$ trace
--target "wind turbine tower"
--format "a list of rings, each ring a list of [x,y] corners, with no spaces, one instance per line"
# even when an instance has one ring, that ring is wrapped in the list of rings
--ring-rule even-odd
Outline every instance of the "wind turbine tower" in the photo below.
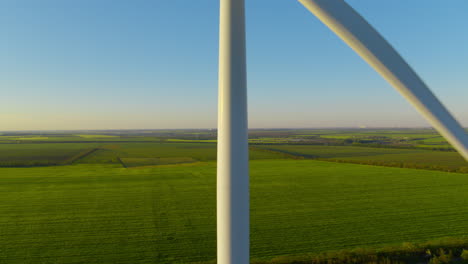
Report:
[[[244,0],[220,0],[219,80],[218,103],[217,189],[217,248],[218,264],[249,264],[249,194],[248,149],[247,102],[246,73],[245,22]]]
[[[219,78],[218,119],[217,196],[217,255],[219,264],[249,264],[249,188],[247,110],[245,23],[245,0],[220,0]],[[399,92],[464,158],[468,161],[468,135],[457,121],[435,96],[421,79],[386,40],[363,18],[343,0],[298,0],[303,5],[347,44]]]

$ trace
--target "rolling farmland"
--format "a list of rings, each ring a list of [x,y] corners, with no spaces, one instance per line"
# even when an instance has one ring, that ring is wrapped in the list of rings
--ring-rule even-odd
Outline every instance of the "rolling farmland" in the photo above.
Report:
[[[216,187],[216,144],[207,138],[205,142],[185,134],[173,141],[162,140],[158,135],[151,140],[135,138],[134,142],[122,141],[122,137],[113,135],[106,137],[95,133],[88,136],[61,135],[64,139],[77,138],[75,143],[61,142],[53,135],[43,135],[34,142],[30,142],[34,135],[20,136],[28,139],[23,142],[11,141],[0,146],[0,263],[184,263],[214,261],[216,251],[215,191]],[[401,148],[284,144],[284,138],[297,138],[299,133],[310,137],[314,132],[298,131],[293,135],[267,135],[268,141],[277,143],[253,145],[250,150],[251,167],[251,256],[258,261],[282,257],[358,248],[375,248],[411,242],[421,242],[446,237],[468,239],[468,174],[448,172],[443,170],[456,171],[468,166],[455,152],[426,150],[419,148]],[[399,168],[402,164],[419,164],[419,169]],[[91,143],[81,141],[89,138],[97,141]],[[374,166],[357,164],[368,162]]]

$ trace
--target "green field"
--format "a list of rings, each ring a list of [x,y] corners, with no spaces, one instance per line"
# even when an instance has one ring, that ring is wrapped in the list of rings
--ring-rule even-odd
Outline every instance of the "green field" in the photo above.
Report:
[[[198,162],[194,159],[189,157],[176,157],[174,158],[120,158],[121,161],[125,168],[126,167],[132,167],[153,166],[165,165],[178,164],[191,163]]]
[[[163,157],[168,158],[186,158],[188,157],[198,161],[212,161],[216,160],[216,144],[196,143],[127,143],[105,144],[101,146],[99,150],[78,161],[81,163],[120,163],[119,158],[159,158]],[[281,153],[275,153],[252,149],[249,154],[251,160],[258,159],[274,159],[283,158],[285,155]]]
[[[276,145],[272,146],[259,146],[256,148],[266,149],[308,158],[323,160],[344,162],[386,166],[429,169],[459,172],[468,172],[468,164],[457,152],[439,151],[435,151],[420,149],[406,149],[384,148],[359,147],[349,146],[324,146],[302,145]]]
[[[163,166],[152,168],[130,169],[100,165],[82,165],[34,168],[1,168],[0,204],[0,263],[184,263],[215,258],[215,163],[208,162],[179,166]],[[405,241],[420,241],[445,236],[468,236],[468,205],[468,180],[465,174],[450,173],[302,160],[265,160],[251,162],[252,238],[252,256],[257,259],[283,255],[398,243]]]
[[[158,140],[159,134],[144,142],[136,135],[133,142],[121,141],[122,137],[113,135],[107,137],[94,133],[82,138],[76,135],[60,135],[75,143],[51,142],[55,135],[43,135],[35,142],[31,142],[35,135],[24,135],[25,141],[10,141],[0,146],[0,263],[187,263],[214,260],[216,255],[215,191],[216,187],[216,143],[186,139],[184,134],[175,140]],[[257,135],[276,143],[252,145],[250,150],[251,196],[251,251],[253,259],[259,260],[358,248],[376,248],[389,245],[400,245],[404,242],[419,242],[446,237],[468,239],[468,173],[453,173],[468,167],[456,152],[410,148],[309,145],[278,143],[282,137],[296,138],[298,134],[309,135],[304,131],[275,133],[278,139],[262,131]],[[83,139],[98,140],[87,143]],[[350,163],[364,163],[372,166]]]
[[[78,141],[74,143],[32,143],[10,144],[0,144],[0,167],[22,167],[33,166],[62,165],[79,163],[92,164],[121,164],[123,159],[139,159],[146,165],[155,165],[161,164],[160,158],[189,158],[195,161],[214,161],[216,158],[216,144],[190,143],[161,143],[151,142],[141,143],[137,141],[132,143],[82,143]],[[250,159],[276,159],[286,157],[281,153],[275,153],[262,151],[254,148],[250,153]],[[138,162],[133,160],[132,163]]]
[[[80,143],[82,144],[70,143],[62,143],[60,144],[0,144],[0,167],[42,166],[71,164],[76,160],[88,154],[99,145],[94,144]]]
[[[453,148],[437,133],[431,129],[397,129],[393,130],[371,129],[330,130],[316,129],[302,130],[282,129],[276,130],[254,130],[249,133],[249,142],[252,144],[303,144],[326,145],[363,145],[370,146],[381,145],[410,148],[451,150]],[[178,130],[145,130],[141,131],[108,131],[104,133],[99,133],[99,131],[89,131],[85,134],[83,131],[69,132],[54,132],[42,133],[38,135],[33,133],[0,133],[0,144],[9,143],[72,143],[76,142],[89,143],[131,143],[135,142],[148,143],[216,143],[216,135],[215,131],[209,130],[196,130],[192,131]]]

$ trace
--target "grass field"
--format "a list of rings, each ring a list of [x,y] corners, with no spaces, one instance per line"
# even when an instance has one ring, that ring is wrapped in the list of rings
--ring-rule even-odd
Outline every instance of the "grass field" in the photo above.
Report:
[[[77,159],[87,154],[99,145],[94,144],[80,143],[82,144],[68,143],[63,143],[61,144],[0,144],[0,167],[37,166],[60,165],[73,163]]]
[[[355,163],[360,163],[372,165],[381,165],[386,166],[431,169],[447,171],[468,172],[468,164],[457,152],[435,151],[420,149],[406,149],[384,148],[357,147],[351,146],[324,146],[302,145],[275,145],[273,146],[257,146],[257,148],[266,149],[314,159]]]
[[[301,144],[324,145],[364,145],[368,146],[383,145],[390,147],[416,148],[438,150],[454,150],[438,133],[431,129],[404,129],[388,130],[376,129],[322,130],[316,129],[302,130],[280,129],[278,130],[254,130],[249,132],[249,143],[254,144]],[[178,130],[161,130],[151,131],[144,130],[140,131],[89,131],[86,133],[82,131],[70,132],[46,132],[38,134],[30,133],[26,132],[22,133],[4,133],[0,134],[0,144],[11,143],[75,143],[79,142],[84,143],[131,143],[135,142],[148,143],[216,143],[216,132],[212,130],[196,130],[192,131]]]
[[[75,135],[80,137],[83,138],[88,138],[86,139],[93,138],[98,138],[103,139],[103,138],[105,139],[110,138],[114,139],[119,137],[118,136],[112,135],[100,135],[84,134],[77,134],[79,135]]]
[[[62,165],[76,163],[109,164],[121,164],[123,160],[134,159],[130,162],[136,165],[137,159],[145,165],[155,165],[162,164],[160,158],[173,158],[173,162],[177,159],[184,159],[189,158],[195,161],[208,161],[216,159],[216,144],[190,143],[160,143],[152,142],[140,143],[138,141],[131,143],[83,143],[79,142],[71,143],[32,143],[10,144],[0,144],[0,167],[18,167],[39,166]],[[271,159],[284,158],[285,154],[261,151],[253,148],[250,153],[250,159]],[[167,159],[166,162],[172,162]]]
[[[208,138],[212,133],[163,131],[153,136],[124,135],[91,133],[87,134],[20,135],[8,134],[0,137],[0,263],[185,263],[214,260],[216,247],[215,200],[216,142],[211,139],[190,139],[193,135]],[[336,133],[319,130],[315,131],[257,131],[250,150],[251,170],[251,246],[252,258],[264,263],[273,258],[291,259],[295,256],[358,248],[373,249],[388,245],[397,245],[401,248],[402,242],[419,242],[447,237],[468,241],[468,166],[456,152],[427,150],[422,148],[364,147],[351,145],[335,146],[299,144],[294,139],[327,135],[341,137],[358,132]],[[434,135],[426,131],[396,131],[400,135],[424,135],[435,144],[439,144]],[[174,133],[181,138],[170,138]],[[372,166],[349,163],[371,164]],[[361,134],[377,133],[369,131]]]
[[[69,143],[80,142],[84,143],[91,142],[133,142],[137,141],[148,142],[159,142],[162,140],[158,137],[134,136],[126,136],[104,135],[78,135],[71,134],[59,136],[55,135],[39,136],[0,136],[0,143],[64,143]]]
[[[215,258],[215,162],[196,163],[127,169],[111,165],[82,165],[30,168],[0,168],[0,231],[0,263],[184,263]],[[464,174],[335,163],[306,160],[260,160],[251,162],[252,257],[257,258],[270,258],[275,256],[398,243],[405,241],[420,241],[445,236],[468,236],[468,178]]]
[[[191,158],[198,161],[212,161],[216,160],[216,144],[196,143],[141,143],[136,142],[132,143],[125,143],[103,144],[99,150],[78,161],[81,163],[120,163],[119,158],[162,158]],[[273,159],[284,158],[285,154],[279,153],[267,152],[255,149],[252,149],[249,154],[251,160],[260,159]]]
[[[121,161],[125,168],[126,167],[132,167],[153,166],[165,165],[178,164],[191,163],[196,162],[196,160],[192,158],[188,157],[177,157],[173,158],[120,158]]]

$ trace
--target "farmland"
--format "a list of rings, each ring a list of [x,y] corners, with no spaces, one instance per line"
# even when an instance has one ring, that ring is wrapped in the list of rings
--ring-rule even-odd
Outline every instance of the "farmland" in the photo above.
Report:
[[[139,133],[127,132],[123,135],[115,132],[100,133],[92,131],[88,133],[1,135],[0,160],[0,263],[185,263],[214,260],[216,256],[216,210],[215,206],[216,172],[216,148],[212,131],[164,131]],[[467,165],[454,151],[439,151],[410,146],[388,146],[383,143],[378,147],[350,144],[346,146],[335,140],[335,145],[317,145],[317,138],[326,139],[326,135],[341,137],[378,137],[370,131],[347,131],[296,130],[292,131],[253,131],[250,151],[251,195],[251,257],[259,262],[282,256],[292,256],[358,248],[375,248],[407,242],[416,243],[446,237],[468,239],[468,174],[462,172]],[[414,138],[435,137],[431,131],[405,131],[405,135],[418,135]],[[399,138],[402,131],[379,131],[390,138]],[[413,168],[402,168],[403,164],[414,164]]]
[[[273,146],[262,146],[258,148],[269,150],[273,152],[287,153],[301,157],[316,159],[321,160],[363,164],[396,167],[416,168],[460,172],[468,172],[468,164],[457,152],[433,151],[422,149],[406,149],[384,148],[354,147],[356,146],[321,146],[299,145],[275,145]]]
[[[61,144],[0,144],[0,167],[12,167],[35,166],[60,165],[73,163],[76,160],[87,155],[98,146],[95,144],[76,144],[65,143]]]

